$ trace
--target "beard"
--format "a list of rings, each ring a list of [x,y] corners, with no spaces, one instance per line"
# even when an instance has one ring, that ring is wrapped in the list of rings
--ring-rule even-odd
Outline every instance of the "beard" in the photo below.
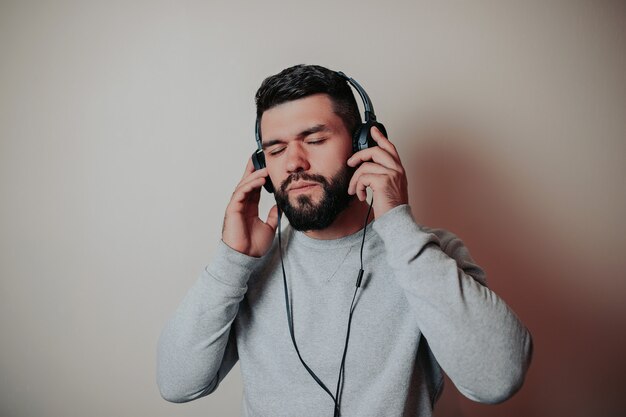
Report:
[[[348,194],[348,187],[355,168],[344,166],[329,180],[320,175],[306,173],[302,171],[296,172],[288,177],[275,192],[276,204],[286,216],[294,229],[299,231],[322,230],[331,225],[339,214],[344,210],[356,196]],[[315,204],[309,195],[298,195],[294,204],[290,203],[287,187],[294,181],[302,180],[319,183],[322,187],[323,193],[319,202]]]

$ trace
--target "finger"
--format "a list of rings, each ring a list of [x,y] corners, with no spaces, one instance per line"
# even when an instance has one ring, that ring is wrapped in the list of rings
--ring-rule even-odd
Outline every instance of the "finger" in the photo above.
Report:
[[[348,190],[348,194],[355,194],[356,185],[362,175],[367,174],[381,174],[385,175],[390,173],[390,169],[378,164],[371,162],[364,162],[355,172],[350,180]]]
[[[360,201],[365,201],[367,197],[367,186],[371,186],[373,175],[371,174],[366,174],[360,177],[360,181],[357,182],[355,186],[355,193]]]
[[[231,202],[229,206],[232,210],[239,212],[243,211],[248,204],[257,205],[260,200],[260,187],[265,184],[269,177],[266,167],[262,169],[252,172],[246,177],[244,177],[236,187],[231,197]]]
[[[361,175],[358,181],[355,186],[355,192],[360,201],[365,201],[367,197],[367,193],[366,189],[369,187],[374,191],[379,188],[377,185],[380,181],[385,181],[384,175],[378,174],[368,174],[370,173]]]
[[[263,177],[268,177],[269,175],[267,168],[261,168],[263,169],[256,170],[252,172],[247,174],[246,176],[242,178],[237,186],[238,187],[250,181]]]
[[[254,164],[251,157],[247,161],[245,169],[240,181],[240,182],[247,177],[252,174],[258,172],[264,172],[268,169],[266,167],[258,170],[255,169]]]
[[[241,209],[245,203],[252,203],[257,202],[260,198],[260,190],[261,186],[265,183],[265,177],[260,177],[252,179],[237,187],[233,193],[231,200],[238,206],[235,208]]]
[[[269,174],[267,170],[267,168],[261,168],[263,169],[255,170],[254,169],[250,172],[246,171],[237,186],[238,187],[244,184],[249,181],[253,180],[260,177],[267,177]]]
[[[270,210],[267,217],[266,224],[267,224],[275,231],[277,227],[278,223],[278,210],[277,205],[274,205]]]
[[[399,161],[399,155],[396,148],[394,144],[389,141],[387,137],[383,134],[379,128],[375,126],[370,129],[371,135],[374,140],[378,145],[380,147],[390,153],[393,157]]]
[[[240,181],[247,177],[249,174],[255,171],[253,161],[252,163],[252,158],[249,158],[247,161],[246,167],[245,167],[243,175]]]
[[[371,161],[402,173],[402,167],[398,160],[394,158],[391,154],[379,146],[368,148],[360,151],[351,156],[347,161],[348,165],[354,167],[366,161]]]

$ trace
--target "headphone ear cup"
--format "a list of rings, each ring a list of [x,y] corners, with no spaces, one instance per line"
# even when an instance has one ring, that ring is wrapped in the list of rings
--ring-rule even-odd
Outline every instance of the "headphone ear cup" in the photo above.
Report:
[[[367,126],[364,124],[360,124],[358,128],[355,131],[353,135],[352,142],[353,153],[356,153],[362,150],[360,144],[363,143],[361,137],[365,131],[364,127]]]
[[[256,170],[262,169],[266,167],[264,154],[262,150],[258,150],[253,153],[251,158],[255,169]]]
[[[253,153],[251,158],[255,169],[256,170],[262,169],[266,167],[265,156],[262,150],[258,149]],[[269,193],[274,193],[274,189],[273,184],[268,175],[265,182],[264,187]]]
[[[386,129],[383,124],[378,122],[374,122],[373,124],[372,122],[372,126],[376,126],[387,139],[388,137]],[[373,140],[370,134],[370,138],[373,142]]]
[[[387,132],[383,124],[375,121],[370,121],[360,125],[353,136],[353,152],[355,153],[362,150],[373,147],[377,145],[371,134],[371,129],[374,125],[382,132],[385,137],[387,137]]]

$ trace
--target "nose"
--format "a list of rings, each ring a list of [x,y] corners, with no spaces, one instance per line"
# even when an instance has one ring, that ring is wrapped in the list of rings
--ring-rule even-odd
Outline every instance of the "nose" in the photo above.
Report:
[[[305,171],[309,169],[310,165],[308,161],[307,153],[300,142],[296,142],[291,144],[286,150],[287,154],[287,172],[292,173],[298,171]]]

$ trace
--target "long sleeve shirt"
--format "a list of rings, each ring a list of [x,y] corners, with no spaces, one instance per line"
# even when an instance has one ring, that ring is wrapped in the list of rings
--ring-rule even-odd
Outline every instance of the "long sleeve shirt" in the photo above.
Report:
[[[342,417],[393,416],[430,416],[443,384],[443,369],[462,394],[476,401],[496,404],[508,398],[521,387],[530,362],[532,343],[530,334],[506,303],[486,286],[485,275],[458,237],[442,229],[431,229],[415,223],[408,204],[391,210],[368,225],[363,252],[365,273],[354,306],[341,400]],[[276,239],[271,249],[262,258],[254,258],[240,253],[220,242],[212,261],[204,270],[163,330],[158,343],[157,381],[163,398],[175,402],[189,401],[211,393],[239,359],[244,389],[242,416],[333,416],[334,402],[312,378],[300,362],[291,340],[287,319],[279,248]],[[288,227],[283,234],[282,248],[292,310],[295,337],[302,357],[322,381],[334,392],[342,359],[351,302],[359,269],[362,231],[334,240],[316,240]]]

